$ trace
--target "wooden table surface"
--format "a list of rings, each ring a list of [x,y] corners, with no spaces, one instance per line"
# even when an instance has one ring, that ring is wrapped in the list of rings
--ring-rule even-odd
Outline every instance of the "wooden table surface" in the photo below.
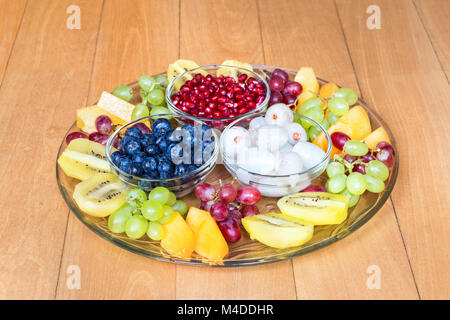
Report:
[[[4,177],[0,193],[0,299],[317,299],[450,299],[449,218],[449,144],[450,2],[446,0],[209,0],[27,0],[0,0],[0,176]],[[195,60],[198,64],[217,63],[229,59],[298,69],[302,66],[312,66],[318,76],[355,89],[386,120],[397,140],[400,168],[397,184],[390,198],[372,220],[346,239],[318,251],[290,260],[261,266],[224,269],[182,266],[156,261],[130,253],[102,239],[89,230],[70,212],[58,190],[55,175],[55,159],[62,137],[75,119],[75,109],[95,102],[103,90],[112,90],[115,86],[133,81],[141,75],[161,72],[172,62],[180,57]],[[72,15],[66,11],[71,4],[80,7],[81,29],[67,29],[66,20]],[[381,29],[368,29],[366,22],[373,12],[365,10],[375,4],[380,10]],[[80,288],[74,288],[67,284],[78,271],[71,266],[79,266]],[[374,275],[379,279],[379,286],[373,286]]]

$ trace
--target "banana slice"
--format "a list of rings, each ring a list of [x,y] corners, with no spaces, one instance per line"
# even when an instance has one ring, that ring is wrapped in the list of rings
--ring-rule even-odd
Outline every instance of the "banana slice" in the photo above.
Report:
[[[305,192],[282,197],[277,204],[283,214],[298,218],[316,225],[341,224],[347,217],[349,197],[339,194],[334,194],[323,192]]]
[[[105,150],[105,146],[96,142],[85,139],[76,139],[71,141],[58,160],[58,163],[68,177],[69,176],[81,180],[85,180],[98,173],[106,173],[110,172],[110,165],[106,159]],[[116,149],[112,147],[112,152],[116,151]]]
[[[171,81],[179,75],[189,70],[199,68],[199,65],[193,61],[189,60],[180,59],[169,65],[167,72],[167,77],[169,82]],[[184,82],[193,78],[194,74],[186,73],[183,77],[183,79],[179,79],[175,84],[174,82],[174,88],[179,91],[181,87]],[[194,72],[199,73],[205,76],[208,74],[204,69],[199,69]]]
[[[250,71],[243,71],[240,73],[244,73],[251,77],[251,71],[253,71],[253,67],[250,64],[242,62],[235,60],[226,60],[221,64],[226,66],[237,67],[249,70]],[[238,70],[231,68],[219,68],[216,72],[216,76],[220,76],[221,75],[233,77],[236,81],[237,80],[238,74]]]
[[[241,220],[244,227],[249,234],[251,238],[271,247],[280,249],[299,246],[311,239],[313,235],[314,227],[312,224],[293,217],[275,213],[269,213],[245,217]]]
[[[106,217],[121,207],[125,203],[128,190],[125,184],[118,180],[118,179],[114,174],[106,173],[98,173],[81,182],[76,185],[74,190],[73,197],[80,209],[90,215],[98,217]]]

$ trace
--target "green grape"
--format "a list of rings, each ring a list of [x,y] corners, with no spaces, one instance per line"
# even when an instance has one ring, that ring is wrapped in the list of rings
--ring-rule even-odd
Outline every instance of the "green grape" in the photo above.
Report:
[[[182,215],[184,215],[186,214],[188,210],[188,206],[187,205],[184,201],[180,200],[177,200],[175,204],[172,207],[173,209]]]
[[[354,195],[360,195],[364,193],[367,187],[365,176],[358,172],[352,172],[347,178],[346,184],[349,192]]]
[[[322,100],[320,98],[316,97],[313,97],[306,100],[306,101],[301,104],[298,110],[298,113],[302,115],[306,115],[304,113],[308,110],[312,108],[317,108],[321,109],[322,104]]]
[[[355,140],[348,140],[344,145],[344,146],[343,150],[347,153],[352,156],[362,156],[368,153],[368,148],[366,144],[362,142]]]
[[[148,200],[143,203],[141,211],[142,211],[142,215],[147,219],[151,221],[156,221],[160,219],[163,215],[164,214],[163,209],[163,205],[160,203],[156,201],[152,200]]]
[[[112,94],[128,102],[132,99],[134,92],[132,88],[126,85],[120,85],[113,90]]]
[[[339,118],[340,117],[334,114],[330,111],[327,117],[327,120],[330,125],[333,125]]]
[[[156,221],[154,222],[150,222],[148,227],[147,234],[148,235],[150,239],[157,241],[162,240],[165,234],[164,231],[162,224]]]
[[[334,92],[333,97],[345,99],[348,104],[350,106],[356,103],[358,99],[358,97],[355,91],[349,88],[341,88],[337,90]]]
[[[334,176],[327,181],[327,190],[332,193],[339,193],[343,191],[345,189],[346,185],[347,176],[345,174],[342,174]]]
[[[378,193],[382,192],[385,188],[385,185],[383,181],[370,175],[366,174],[365,177],[367,185],[367,190],[374,193]]]
[[[154,86],[156,81],[155,80],[153,77],[146,75],[142,76],[141,76],[138,81],[139,85],[143,90],[147,91],[152,90]]]
[[[156,83],[163,87],[167,87],[168,83],[168,82],[167,78],[163,75],[156,75],[154,79],[155,79]]]
[[[331,178],[338,175],[343,175],[345,172],[345,168],[343,164],[338,162],[331,162],[327,167],[326,171],[329,178]]]
[[[134,207],[127,203],[124,204],[124,205],[110,215],[108,219],[108,227],[111,232],[116,233],[121,233],[125,232],[125,227],[128,220],[128,219],[132,217],[132,214],[135,209]]]
[[[386,165],[382,162],[378,160],[371,160],[366,168],[366,174],[370,175],[381,180],[381,181],[385,181],[388,178],[389,174],[389,170]]]
[[[128,219],[127,224],[126,222],[125,232],[128,237],[132,239],[138,239],[142,237],[146,232],[148,228],[148,221],[141,215],[134,215]]]
[[[163,215],[159,220],[159,222],[163,224],[168,222],[171,220],[175,213],[175,210],[171,207],[166,205],[162,207],[164,212]]]
[[[160,89],[156,88],[149,92],[147,96],[147,100],[153,105],[159,105],[163,102],[165,98],[164,91]]]
[[[162,205],[165,205],[169,199],[170,193],[170,192],[167,188],[161,187],[155,187],[157,188],[152,189],[148,197],[149,200],[153,200],[158,202]]]
[[[312,119],[319,123],[324,119],[324,113],[322,109],[318,108],[310,108],[303,114],[304,116]],[[305,119],[302,119],[301,122],[302,126],[306,129],[310,128],[314,123]]]
[[[141,207],[143,202],[147,200],[147,198],[146,194],[143,190],[139,189],[133,189],[129,191],[126,197],[127,202],[132,206],[136,208],[137,206],[137,208]]]
[[[326,129],[324,130],[328,130],[330,127],[330,126],[329,122],[325,119],[323,119],[321,123],[321,125]]]
[[[309,128],[308,132],[308,136],[311,142],[312,141],[323,131],[318,127],[319,126],[313,125]]]
[[[151,108],[150,114],[151,116],[155,116],[165,114],[172,114],[172,113],[168,108],[159,106],[155,106]],[[163,118],[170,119],[173,117],[166,116],[164,117],[154,117],[153,119]]]
[[[132,112],[131,119],[133,121],[144,117],[148,117],[150,113],[148,107],[143,104],[139,103],[138,102]],[[145,121],[144,119],[143,121]]]
[[[358,195],[354,195],[350,193],[346,188],[341,194],[346,195],[349,197],[349,207],[351,207],[355,206],[358,202],[360,198],[360,196]]]
[[[167,205],[172,207],[176,202],[177,199],[176,198],[175,194],[173,192],[169,192],[169,198],[166,204],[167,204]]]
[[[329,99],[328,104],[328,108],[333,115],[341,116],[346,113],[349,109],[349,106],[346,100],[342,98],[334,97],[336,98],[333,98]]]

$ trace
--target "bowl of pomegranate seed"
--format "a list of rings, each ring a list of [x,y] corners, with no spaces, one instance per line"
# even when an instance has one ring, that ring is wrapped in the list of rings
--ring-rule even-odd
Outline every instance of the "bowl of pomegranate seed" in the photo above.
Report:
[[[215,64],[201,66],[181,73],[170,82],[166,90],[166,99],[168,107],[172,112],[178,115],[192,117],[203,121],[211,127],[221,131],[229,124],[235,120],[246,115],[260,112],[266,110],[270,97],[270,89],[263,73],[259,74],[257,70],[252,70],[251,65],[247,68]]]

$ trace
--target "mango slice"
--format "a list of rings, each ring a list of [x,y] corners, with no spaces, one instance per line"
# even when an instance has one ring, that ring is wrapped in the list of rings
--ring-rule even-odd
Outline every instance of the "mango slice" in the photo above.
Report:
[[[165,236],[161,241],[161,246],[170,254],[176,257],[183,258],[190,258],[195,248],[195,237],[193,231],[189,227],[186,222],[181,215],[177,212],[175,212],[174,217],[168,222],[163,225],[164,232]]]

